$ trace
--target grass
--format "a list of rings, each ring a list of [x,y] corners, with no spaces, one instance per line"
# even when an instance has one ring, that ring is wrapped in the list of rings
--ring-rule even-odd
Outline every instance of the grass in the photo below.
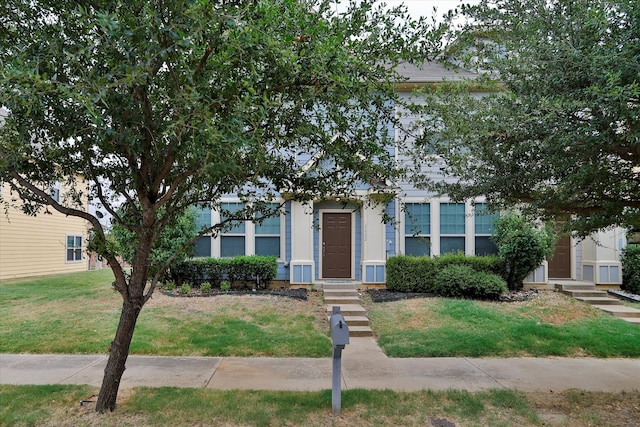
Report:
[[[596,393],[573,390],[562,393],[527,393],[505,390],[492,390],[474,393],[456,390],[440,392],[429,391],[406,393],[387,390],[346,390],[342,392],[342,410],[340,419],[331,414],[331,391],[310,392],[262,391],[227,391],[200,389],[154,388],[135,388],[122,391],[116,412],[100,415],[94,413],[92,402],[80,407],[79,401],[95,394],[97,390],[88,386],[66,385],[44,386],[21,386],[1,385],[0,390],[0,425],[23,426],[167,426],[197,426],[210,425],[233,426],[333,426],[355,425],[362,426],[402,425],[407,426],[443,425],[444,420],[457,426],[547,426],[549,415],[564,421],[561,425],[577,426],[588,425],[610,426],[633,425],[638,413],[632,402],[640,402],[640,392],[608,393]]]
[[[502,303],[434,298],[417,299],[383,303],[367,303],[368,314],[379,343],[387,355],[394,357],[517,357],[521,356],[596,357],[640,357],[640,328],[559,293],[549,291],[540,293],[537,299],[522,303]],[[142,311],[131,348],[131,354],[197,356],[330,357],[331,351],[323,305],[318,292],[310,292],[310,301],[299,301],[285,298],[221,296],[201,298],[169,297],[158,292]],[[105,270],[0,283],[0,309],[3,315],[0,325],[0,352],[95,354],[105,353],[116,329],[121,304],[120,296],[111,289],[111,271]]]
[[[552,292],[542,292],[536,301],[512,304],[433,298],[398,301],[368,305],[368,313],[380,345],[388,356],[395,357],[511,357],[530,356],[539,357],[550,356],[569,357],[573,356],[614,357],[640,357],[640,327],[615,318],[566,296]]]
[[[171,298],[158,293],[144,308],[139,318],[131,348],[131,354],[197,356],[221,356],[326,357],[331,355],[331,344],[326,332],[318,326],[319,318],[308,310],[309,303],[274,297],[247,297]],[[85,354],[106,353],[115,332],[120,312],[121,296],[111,289],[112,275],[109,270],[104,270],[0,283],[0,309],[3,315],[0,325],[0,353],[60,353]]]

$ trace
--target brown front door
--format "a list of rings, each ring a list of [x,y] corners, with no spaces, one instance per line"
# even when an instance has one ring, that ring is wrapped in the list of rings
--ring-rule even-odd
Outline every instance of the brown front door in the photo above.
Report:
[[[555,253],[548,263],[548,270],[549,278],[564,279],[571,279],[571,238],[568,236],[559,239],[556,245]]]
[[[322,278],[351,278],[351,213],[324,213],[322,224]]]

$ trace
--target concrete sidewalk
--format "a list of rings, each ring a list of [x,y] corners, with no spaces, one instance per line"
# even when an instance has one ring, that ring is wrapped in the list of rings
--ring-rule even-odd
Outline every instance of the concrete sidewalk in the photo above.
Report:
[[[523,391],[558,391],[573,389],[608,392],[640,389],[640,359],[550,358],[410,358],[406,359],[388,358],[382,353],[373,338],[351,338],[351,343],[344,349],[342,361],[343,390],[358,388],[404,391],[461,389],[471,391],[494,389],[515,389]],[[154,387],[165,386],[222,389],[284,390],[313,391],[331,388],[332,358],[153,357],[149,356],[129,356],[122,383],[122,387],[145,386]],[[85,384],[100,386],[107,357],[103,355],[52,355],[0,354],[0,384]]]

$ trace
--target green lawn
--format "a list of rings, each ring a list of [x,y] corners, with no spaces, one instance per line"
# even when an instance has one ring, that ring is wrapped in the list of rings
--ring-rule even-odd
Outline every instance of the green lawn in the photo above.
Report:
[[[244,297],[172,298],[157,294],[144,308],[139,319],[131,348],[132,354],[166,355],[219,356],[326,357],[331,355],[331,343],[317,316],[309,312],[308,302],[272,297]],[[0,325],[0,353],[105,353],[115,333],[120,312],[121,296],[111,289],[112,275],[110,270],[98,271],[0,283],[0,309],[3,315]]]
[[[117,409],[114,413],[99,415],[93,411],[93,402],[80,407],[80,400],[95,400],[97,389],[87,386],[70,385],[24,386],[0,385],[0,426],[93,426],[114,427],[133,426],[137,427],[178,426],[360,426],[420,426],[443,425],[509,427],[548,426],[550,414],[557,422],[552,425],[584,426],[589,425],[608,426],[635,425],[638,410],[633,403],[640,401],[640,392],[602,393],[579,391],[528,393],[506,390],[492,390],[473,393],[457,390],[439,392],[427,391],[407,393],[384,390],[343,390],[341,418],[334,417],[331,410],[331,391],[310,392],[217,390],[162,388],[135,388],[122,392]]]
[[[373,328],[379,336],[379,343],[387,355],[394,357],[484,357],[553,356],[568,357],[572,356],[615,357],[640,357],[640,328],[562,294],[548,291],[541,293],[537,299],[524,303],[503,303],[433,298],[369,304],[368,312]]]
[[[553,356],[566,357],[640,357],[640,327],[616,319],[597,309],[555,292],[545,291],[532,301],[521,303],[502,303],[430,298],[381,303],[364,302],[381,348],[391,357],[436,357],[440,356],[483,357]],[[219,296],[202,298],[170,297],[157,293],[143,309],[131,347],[132,354],[205,356],[330,357],[331,346],[320,293],[310,291],[310,300],[304,301],[269,296],[257,297]],[[0,283],[0,353],[105,353],[114,335],[120,310],[121,298],[111,287],[111,271],[105,270]]]

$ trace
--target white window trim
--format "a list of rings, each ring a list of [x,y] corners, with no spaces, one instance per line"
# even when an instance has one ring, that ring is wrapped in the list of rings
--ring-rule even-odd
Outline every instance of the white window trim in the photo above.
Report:
[[[84,261],[84,236],[82,233],[78,234],[74,233],[67,233],[65,240],[65,262],[71,264],[79,263]],[[69,237],[73,237],[75,243],[76,237],[80,237],[81,241],[80,252],[80,259],[75,259],[75,254],[73,260],[69,260],[67,254],[70,249],[77,250],[78,248],[74,246],[68,247]]]
[[[212,240],[211,256],[215,258],[222,258],[221,253],[221,236],[236,237],[244,236],[245,240],[245,256],[249,256],[256,255],[255,250],[255,242],[256,236],[265,237],[280,237],[280,255],[276,260],[281,262],[285,260],[286,242],[285,236],[286,228],[286,214],[283,210],[279,215],[280,225],[280,235],[270,234],[264,234],[256,235],[255,231],[256,225],[253,221],[244,221],[245,225],[245,230],[244,234],[240,233],[217,233]],[[216,224],[220,222],[221,218],[220,211],[212,210],[211,219],[212,224]],[[242,203],[241,199],[225,199],[220,204],[231,203]],[[273,203],[282,204],[282,200]]]

